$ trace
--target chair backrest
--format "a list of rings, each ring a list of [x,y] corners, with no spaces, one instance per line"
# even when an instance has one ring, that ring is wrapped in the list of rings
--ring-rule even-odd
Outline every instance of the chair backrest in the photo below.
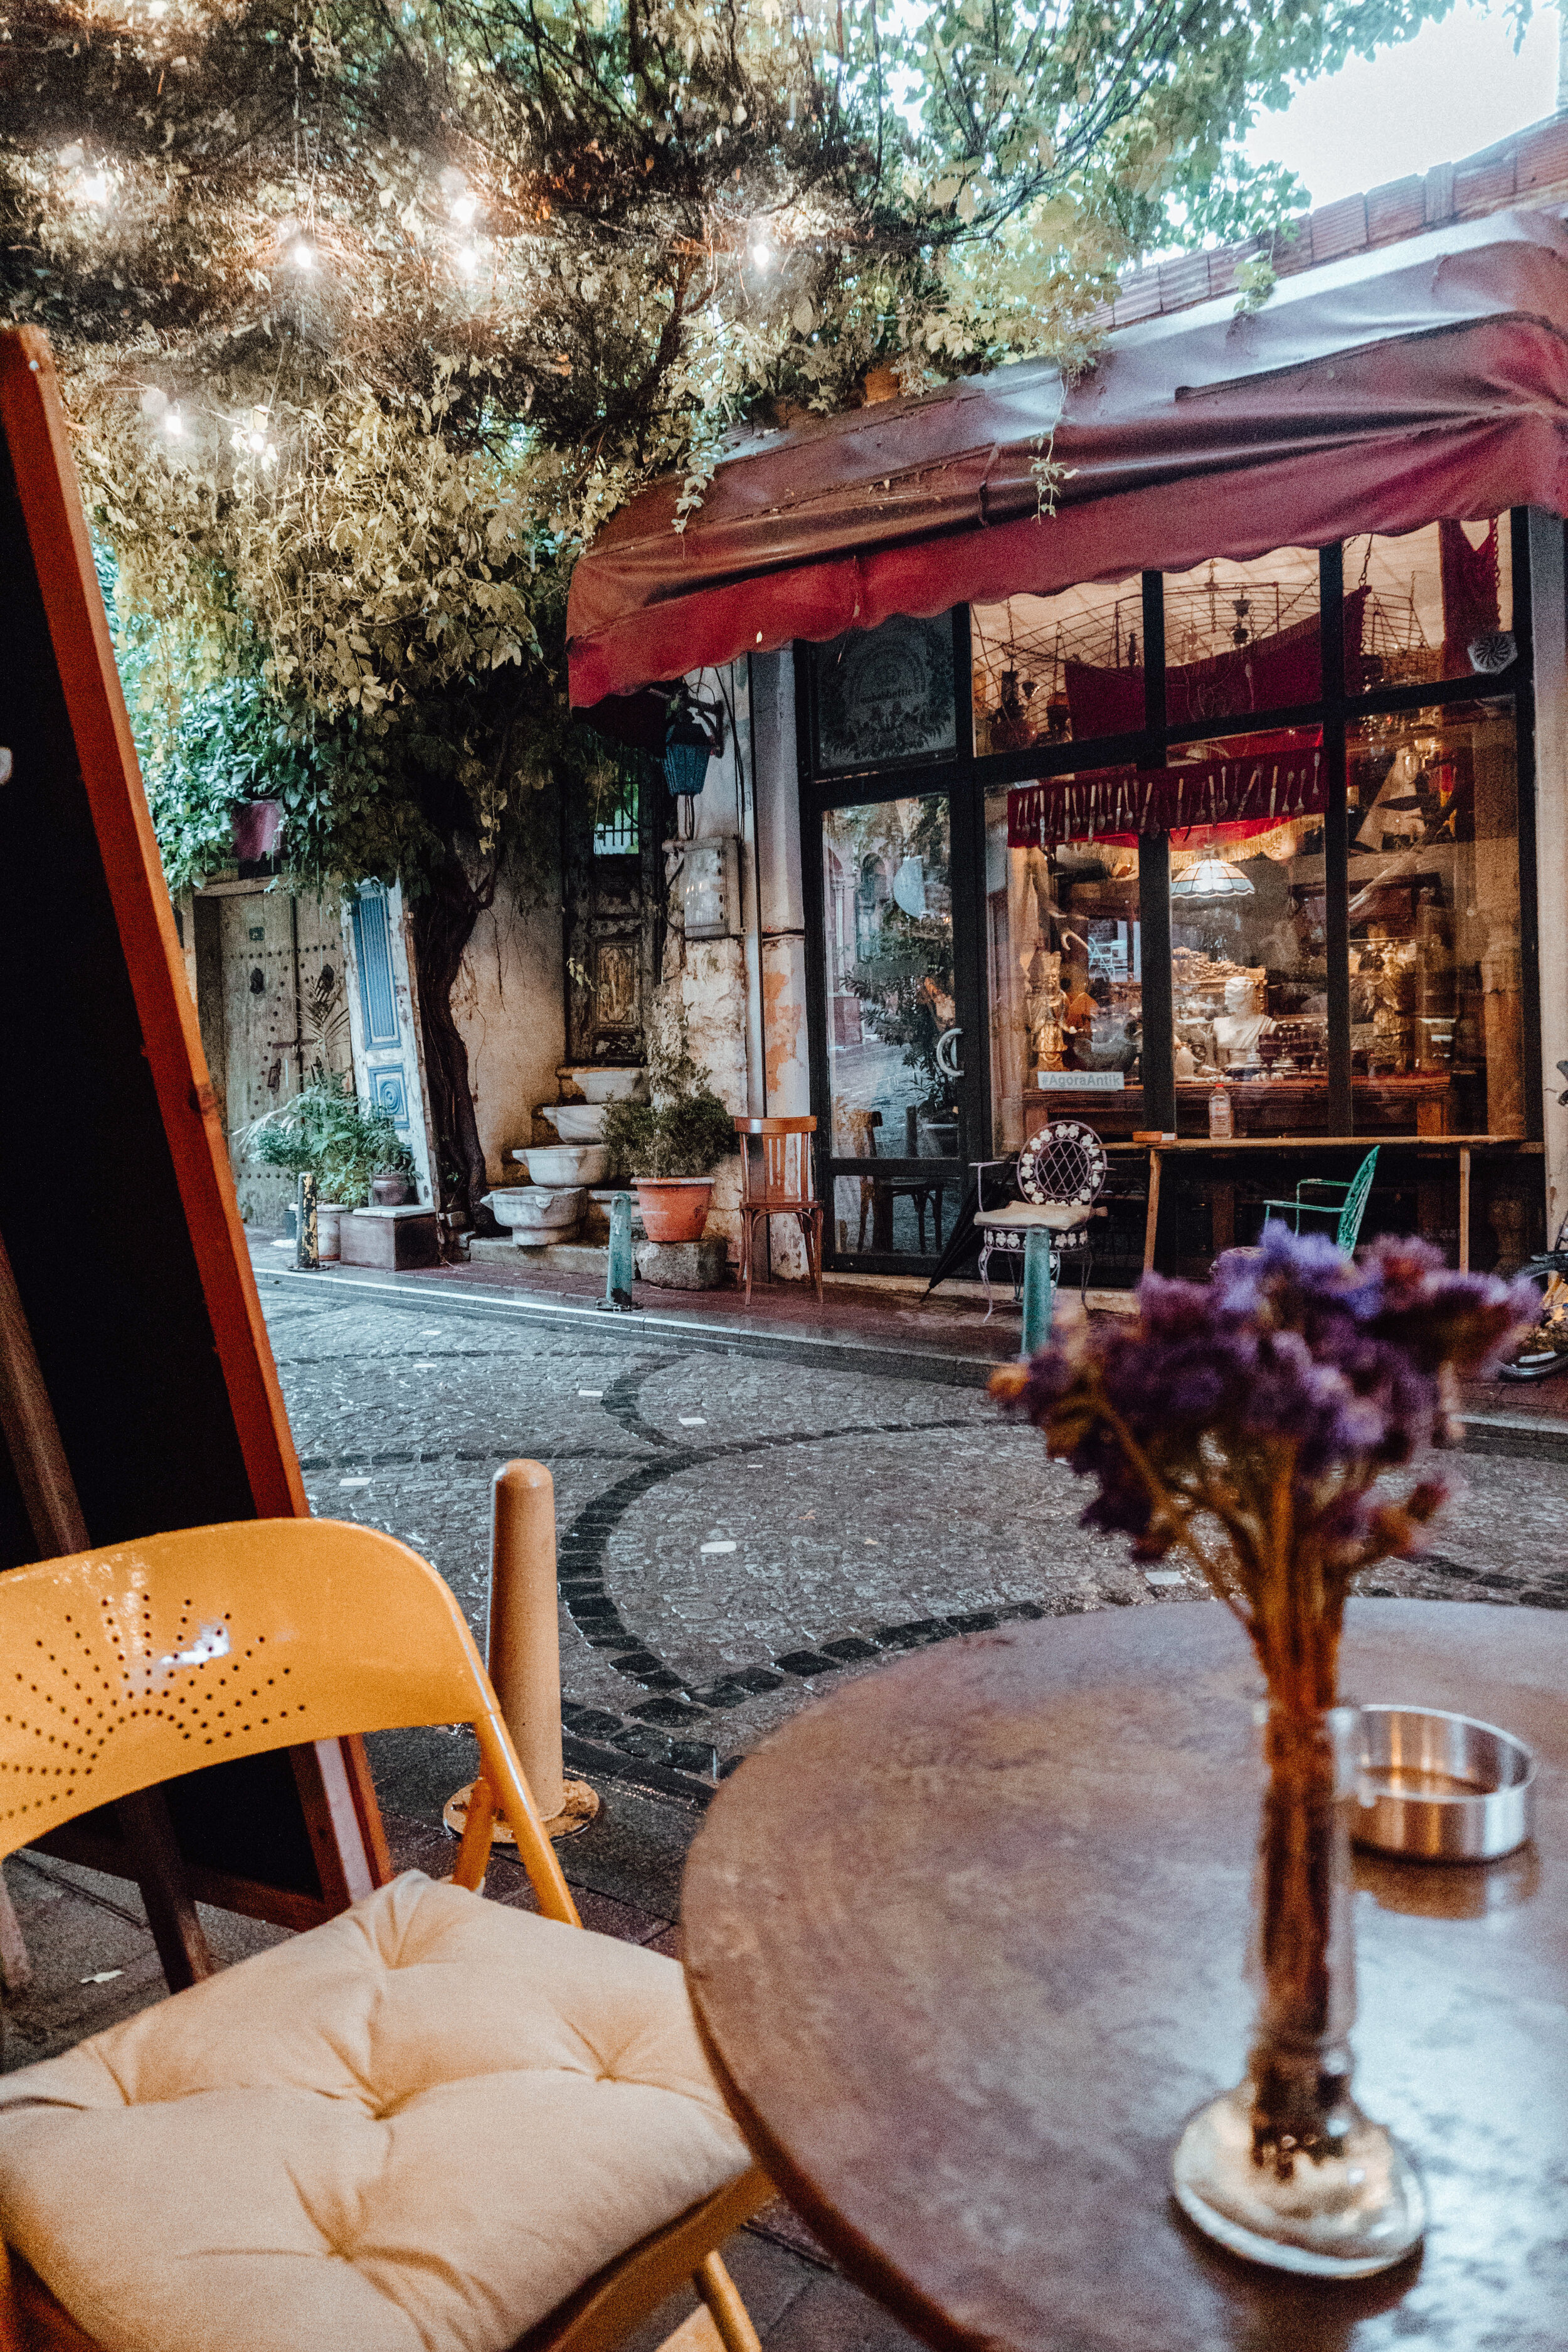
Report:
[[[1096,1132],[1079,1121],[1060,1119],[1040,1129],[1019,1153],[1016,1180],[1023,1200],[1035,1204],[1089,1204],[1097,1198],[1106,1181],[1109,1165],[1103,1145]]]
[[[406,1547],[374,1528],[290,1517],[239,1522],[162,1534],[0,1574],[0,1855],[8,1854],[79,1813],[215,1762],[350,1734],[466,1719],[479,1737],[483,1774],[520,1837],[520,1853],[546,1910],[559,1918],[577,1916],[531,1801],[488,1676],[457,1601],[437,1573]],[[478,1885],[484,1864],[465,1840],[462,1883]]]
[[[1380,1147],[1374,1146],[1368,1151],[1349,1187],[1337,1224],[1335,1239],[1337,1246],[1347,1253],[1354,1252],[1372,1186]]]
[[[805,1204],[815,1200],[813,1160],[808,1139],[816,1133],[817,1122],[814,1116],[751,1118],[736,1118],[732,1123],[741,1142],[742,1204],[761,1199],[795,1201]],[[762,1141],[762,1187],[752,1182],[752,1164],[749,1145],[752,1138]]]

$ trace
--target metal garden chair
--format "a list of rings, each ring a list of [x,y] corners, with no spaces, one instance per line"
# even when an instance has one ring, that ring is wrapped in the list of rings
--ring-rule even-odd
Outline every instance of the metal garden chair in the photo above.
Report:
[[[1300,1234],[1300,1217],[1301,1213],[1321,1214],[1338,1219],[1333,1238],[1337,1246],[1348,1254],[1355,1249],[1372,1186],[1380,1147],[1374,1146],[1365,1156],[1352,1180],[1301,1179],[1293,1200],[1265,1200],[1264,1209],[1289,1213],[1293,1218],[1292,1231]],[[1338,1200],[1312,1201],[1302,1196],[1312,1190],[1339,1193]]]
[[[435,1570],[396,1540],[370,1528],[291,1517],[165,1533],[0,1576],[0,1854],[83,1812],[214,1761],[405,1725],[468,1723],[479,1742],[479,1774],[449,1884],[409,1871],[328,1921],[218,1973],[50,2059],[0,2078],[0,2347],[78,2352],[135,2343],[168,2352],[294,2352],[327,2345],[370,2352],[607,2352],[690,2278],[729,2352],[759,2352],[758,2339],[715,2249],[772,2192],[733,2125],[703,2055],[678,1964],[583,1928],[461,1611]],[[503,1810],[542,1916],[479,1898],[496,1811]]]

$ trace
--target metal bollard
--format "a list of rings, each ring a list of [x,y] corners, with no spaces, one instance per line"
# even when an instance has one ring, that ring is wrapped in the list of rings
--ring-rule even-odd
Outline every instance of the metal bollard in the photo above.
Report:
[[[600,1304],[605,1310],[620,1312],[636,1311],[632,1290],[635,1270],[631,1229],[632,1204],[629,1192],[617,1192],[613,1198],[611,1206],[605,1298]]]
[[[546,1832],[555,1839],[584,1828],[600,1809],[597,1795],[584,1781],[565,1779],[563,1766],[555,1519],[552,1478],[539,1463],[518,1459],[502,1466],[492,1480],[492,1530],[488,1657],[489,1675]],[[447,1827],[460,1833],[471,1784],[452,1798],[443,1812]],[[509,1828],[498,1819],[496,1843],[515,1843]]]
[[[1036,1226],[1026,1232],[1024,1259],[1022,1356],[1031,1360],[1049,1340],[1052,1321],[1053,1292],[1050,1233]]]
[[[302,1171],[298,1176],[296,1222],[296,1268],[315,1271],[319,1266],[317,1203],[318,1198],[318,1179],[313,1172]]]

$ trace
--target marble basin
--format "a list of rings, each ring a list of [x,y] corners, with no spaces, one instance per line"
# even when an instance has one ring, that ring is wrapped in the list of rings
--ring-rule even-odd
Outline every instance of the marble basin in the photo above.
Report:
[[[557,1104],[540,1106],[541,1115],[552,1122],[563,1144],[583,1144],[598,1142],[603,1133],[605,1106],[599,1104]]]
[[[639,1093],[647,1073],[641,1066],[563,1066],[557,1074],[574,1082],[589,1105],[600,1105],[613,1100],[635,1098]]]
[[[596,1144],[581,1145],[563,1144],[552,1146],[522,1148],[512,1156],[525,1164],[531,1185],[544,1187],[592,1187],[603,1184],[609,1162],[608,1148]]]
[[[490,1208],[498,1222],[511,1230],[514,1240],[521,1244],[574,1228],[582,1216],[585,1192],[582,1188],[545,1189],[531,1185],[497,1190],[485,1196],[485,1205]]]

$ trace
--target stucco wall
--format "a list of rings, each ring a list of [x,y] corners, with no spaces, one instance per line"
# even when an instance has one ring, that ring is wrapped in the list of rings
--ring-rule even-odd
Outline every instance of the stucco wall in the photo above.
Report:
[[[479,919],[452,994],[453,1012],[468,1051],[479,1128],[491,1183],[520,1181],[521,1170],[501,1156],[508,1148],[530,1141],[533,1106],[557,1098],[556,1069],[565,1057],[563,977],[563,935],[558,877],[503,875],[493,906]]]

